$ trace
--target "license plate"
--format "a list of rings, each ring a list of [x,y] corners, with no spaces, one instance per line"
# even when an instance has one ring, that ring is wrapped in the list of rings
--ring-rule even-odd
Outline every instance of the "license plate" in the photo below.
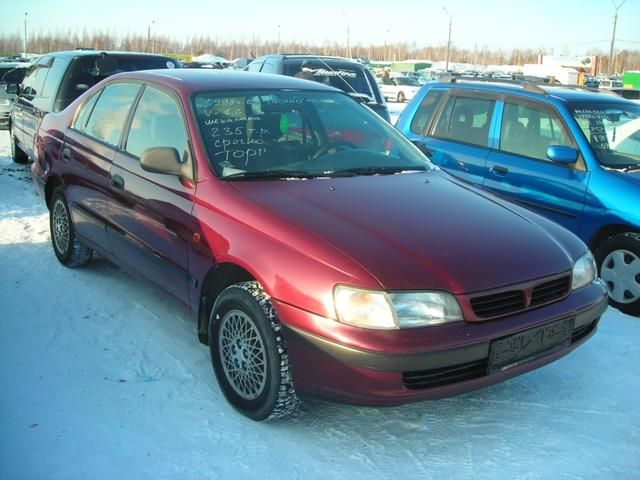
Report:
[[[488,368],[489,373],[503,371],[542,356],[570,345],[574,322],[573,317],[553,322],[549,324],[492,341],[490,345]]]

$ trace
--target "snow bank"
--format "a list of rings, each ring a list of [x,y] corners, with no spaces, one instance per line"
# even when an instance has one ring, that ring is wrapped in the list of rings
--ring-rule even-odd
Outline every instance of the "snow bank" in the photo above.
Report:
[[[80,270],[65,269],[57,262],[48,242],[48,214],[29,182],[29,169],[10,163],[7,132],[0,132],[0,381],[0,479],[251,479],[256,478],[401,479],[638,479],[640,463],[640,321],[610,308],[604,315],[598,333],[583,346],[556,363],[491,388],[448,399],[385,409],[358,407],[307,401],[294,419],[272,423],[256,424],[229,408],[216,383],[205,347],[197,343],[195,321],[176,303],[156,289],[138,281],[101,259]]]

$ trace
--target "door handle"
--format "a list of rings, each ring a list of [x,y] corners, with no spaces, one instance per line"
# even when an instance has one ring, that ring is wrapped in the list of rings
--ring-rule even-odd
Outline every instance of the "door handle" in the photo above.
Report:
[[[66,162],[69,162],[72,158],[70,149],[66,148],[64,148],[62,152],[62,160]]]
[[[120,190],[124,190],[124,184],[125,186],[124,178],[117,174],[111,176],[111,185],[115,188]]]
[[[502,176],[503,176],[507,175],[509,171],[508,168],[496,165],[494,165],[490,170],[497,175]]]

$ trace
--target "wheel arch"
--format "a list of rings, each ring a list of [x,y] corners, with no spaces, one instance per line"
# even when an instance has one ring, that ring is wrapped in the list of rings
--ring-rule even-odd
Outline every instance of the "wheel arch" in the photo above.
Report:
[[[46,182],[44,190],[45,196],[45,200],[46,204],[49,209],[51,208],[51,201],[53,194],[57,188],[63,185],[62,181],[56,176],[52,175],[53,176],[49,176]]]
[[[624,224],[610,224],[602,227],[593,235],[589,244],[590,250],[595,254],[599,247],[606,239],[619,234],[630,232],[640,234],[640,229]]]
[[[258,281],[251,273],[242,267],[234,263],[220,263],[212,267],[207,273],[203,281],[199,301],[197,319],[197,331],[199,341],[205,345],[209,345],[209,315],[215,301],[219,295],[224,289],[233,284],[245,281]]]

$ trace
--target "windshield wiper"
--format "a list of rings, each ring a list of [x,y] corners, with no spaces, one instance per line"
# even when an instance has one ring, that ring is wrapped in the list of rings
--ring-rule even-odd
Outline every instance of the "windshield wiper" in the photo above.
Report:
[[[303,171],[287,170],[251,171],[234,173],[223,177],[226,180],[232,179],[236,180],[243,179],[276,179],[293,178],[298,179],[315,178],[320,174]]]
[[[624,172],[628,172],[638,170],[640,169],[640,164],[631,164],[633,165],[628,165],[622,169]]]
[[[401,173],[420,172],[429,170],[425,167],[419,166],[380,166],[376,167],[359,167],[329,172],[324,172],[332,177],[370,175],[389,175]]]

